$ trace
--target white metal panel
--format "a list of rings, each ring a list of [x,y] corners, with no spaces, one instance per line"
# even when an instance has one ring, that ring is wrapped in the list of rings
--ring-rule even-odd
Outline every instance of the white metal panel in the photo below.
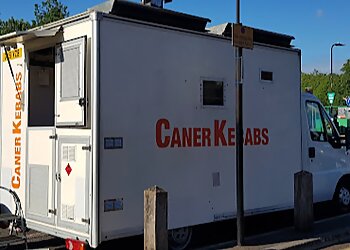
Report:
[[[28,164],[27,175],[28,182],[27,193],[28,197],[27,201],[28,207],[27,205],[27,210],[34,214],[41,216],[47,217],[49,213],[49,200],[48,202],[49,196],[48,194],[49,190],[49,165]]]
[[[25,159],[26,155],[26,151],[25,147],[26,143],[26,129],[27,119],[25,103],[25,99],[23,93],[26,93],[26,80],[25,54],[23,46],[19,44],[18,45],[17,49],[22,51],[21,57],[10,60],[14,74],[15,82],[12,77],[9,66],[7,61],[3,61],[2,57],[4,52],[3,48],[1,48],[1,85],[1,153],[1,167],[3,184],[7,187],[13,189],[19,196],[25,208],[25,187],[26,163]],[[16,91],[15,81],[18,89]]]
[[[27,143],[27,157],[28,171],[26,181],[27,190],[26,195],[26,203],[27,207],[26,211],[28,219],[32,219],[53,224],[55,218],[54,213],[55,207],[55,174],[56,170],[55,165],[55,139],[50,139],[50,136],[55,136],[55,129],[50,127],[42,128],[36,127],[38,128],[28,128]],[[42,197],[42,200],[38,200],[34,197],[46,196],[47,197]],[[47,176],[44,178],[42,174],[47,171]],[[47,188],[47,190],[40,190],[40,188]],[[41,181],[42,183],[35,183],[35,181]],[[38,149],[38,145],[40,145],[40,150]],[[43,179],[37,179],[41,176]],[[46,211],[43,211],[45,206]],[[40,176],[33,176],[38,174]],[[37,194],[34,192],[40,192]],[[46,204],[42,203],[46,201]],[[51,210],[51,213],[48,211]]]
[[[274,48],[254,46],[254,50],[244,50],[244,84],[243,88],[244,98],[244,127],[257,128],[263,127],[268,128],[269,144],[264,147],[258,146],[245,146],[244,151],[244,171],[245,209],[249,211],[259,208],[294,207],[294,174],[302,169],[301,148],[301,138],[300,97],[301,93],[300,82],[301,67],[300,62],[300,51],[281,50]],[[273,81],[260,80],[261,71],[273,72]]]
[[[85,50],[85,38],[80,38],[72,41],[65,42],[56,47],[56,126],[81,126],[85,125]],[[82,99],[84,103],[80,103]]]
[[[101,178],[100,203],[102,237],[113,238],[142,231],[143,213],[143,190],[153,185],[158,185],[169,192],[169,227],[174,228],[210,222],[214,220],[226,219],[235,215],[235,146],[224,146],[217,134],[219,125],[223,125],[225,138],[235,125],[234,51],[229,41],[215,38],[129,23],[104,19],[101,26],[101,87],[101,114],[101,139],[114,138],[119,144],[122,138],[122,147],[111,149],[104,149],[104,142],[100,143],[101,151],[100,180]],[[251,130],[250,135],[256,129],[267,129],[268,141],[264,139],[267,146],[261,143],[261,133],[259,145],[246,145],[245,150],[245,194],[246,208],[253,212],[258,212],[293,207],[293,174],[301,169],[301,138],[295,135],[300,133],[300,55],[298,50],[288,50],[256,46],[254,50],[245,54],[244,128]],[[195,131],[210,131],[211,144],[201,140],[203,133],[199,132],[199,142],[191,146],[159,147],[156,142],[157,122],[162,119],[168,120],[169,125],[162,125],[162,137],[176,138],[172,132],[176,127],[181,134],[183,128],[191,128]],[[221,79],[225,86],[225,104],[221,107],[204,107],[201,103],[201,83],[203,79]],[[260,68],[272,70],[275,75],[274,84],[260,83]],[[111,200],[115,200],[119,205],[112,210],[105,211],[105,204]],[[290,129],[280,126],[280,122],[294,126]]]
[[[58,169],[59,167],[58,174],[58,203],[57,207],[58,211],[58,226],[66,228],[72,228],[82,232],[89,232],[90,217],[89,212],[89,172],[90,167],[89,155],[90,151],[82,149],[89,146],[89,138],[79,137],[67,137],[61,136],[58,140]]]

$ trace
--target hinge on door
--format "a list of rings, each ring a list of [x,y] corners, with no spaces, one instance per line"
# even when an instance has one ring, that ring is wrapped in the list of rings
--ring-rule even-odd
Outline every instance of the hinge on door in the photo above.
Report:
[[[84,223],[90,224],[90,219],[89,218],[87,219],[82,218],[81,221]]]
[[[55,209],[50,209],[49,208],[48,213],[50,213],[54,215],[56,215],[56,211],[58,210]]]
[[[91,145],[87,145],[89,146],[82,146],[82,150],[92,151],[91,150]]]
[[[57,140],[57,134],[53,134],[55,135],[51,135],[50,134],[49,139],[51,139]]]
[[[56,173],[55,176],[56,180],[59,182],[61,182],[61,174],[60,173]]]

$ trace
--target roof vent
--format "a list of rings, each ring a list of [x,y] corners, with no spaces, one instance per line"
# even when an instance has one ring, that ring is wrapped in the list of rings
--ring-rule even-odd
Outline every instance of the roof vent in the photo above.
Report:
[[[131,2],[123,0],[110,0],[98,5],[93,7],[88,10],[93,10],[111,14],[121,17],[153,23],[174,27],[201,32],[206,32],[205,28],[210,19],[199,17],[165,9],[162,8],[163,4],[166,3],[171,2],[171,0],[142,0],[142,4],[138,3]],[[155,6],[153,5],[158,4]]]
[[[255,28],[253,28],[253,36],[254,42],[260,43],[277,46],[289,48],[293,47],[293,45],[291,45],[292,39],[293,41],[295,37],[287,35],[273,32],[259,29]],[[219,25],[208,28],[209,33],[227,37],[231,38],[232,36],[232,28],[231,23],[225,23],[220,25]]]
[[[154,7],[163,8],[163,4],[165,3],[172,2],[172,0],[142,0],[142,4],[147,5]]]

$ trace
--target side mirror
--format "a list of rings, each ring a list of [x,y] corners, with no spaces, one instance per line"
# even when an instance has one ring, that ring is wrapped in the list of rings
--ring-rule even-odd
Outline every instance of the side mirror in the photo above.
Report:
[[[331,137],[330,137],[328,141],[332,146],[333,148],[337,148],[338,149],[342,147],[342,145],[341,138],[337,136],[338,137],[333,136]]]

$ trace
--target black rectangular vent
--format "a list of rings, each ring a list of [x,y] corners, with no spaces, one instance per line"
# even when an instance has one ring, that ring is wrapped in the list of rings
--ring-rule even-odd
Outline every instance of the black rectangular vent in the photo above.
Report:
[[[273,79],[273,72],[269,71],[263,71],[263,69],[260,73],[260,80],[265,81],[271,81],[272,83]]]

